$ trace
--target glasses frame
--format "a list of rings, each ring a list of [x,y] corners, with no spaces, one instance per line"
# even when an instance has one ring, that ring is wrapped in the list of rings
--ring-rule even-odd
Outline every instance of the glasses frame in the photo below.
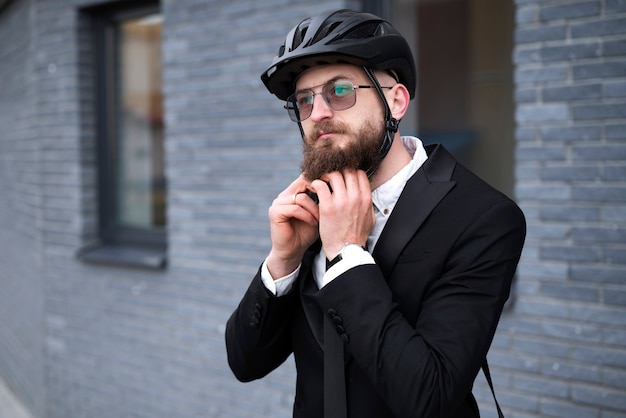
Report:
[[[334,111],[340,111],[352,108],[356,103],[356,89],[363,89],[376,88],[372,85],[355,85],[351,80],[338,79],[328,81],[322,84],[298,91],[288,97],[284,106],[293,122],[301,122],[309,118],[312,114],[315,98],[316,95],[321,95],[327,105]],[[328,90],[329,87],[336,87],[338,83],[346,83],[345,87],[348,87],[351,91],[350,97],[355,97],[352,103],[346,107],[341,107],[337,108],[332,101],[332,97],[327,97],[333,93]],[[310,97],[312,100],[310,106],[310,111],[307,116],[302,118],[297,102],[297,97],[304,93],[310,93]],[[316,93],[313,89],[319,88],[317,87],[322,87],[321,91]],[[381,88],[392,88],[392,86],[381,86]]]

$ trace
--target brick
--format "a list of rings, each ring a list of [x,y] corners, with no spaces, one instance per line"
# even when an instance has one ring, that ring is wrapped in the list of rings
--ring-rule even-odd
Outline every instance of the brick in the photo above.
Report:
[[[603,372],[603,378],[602,382],[605,386],[609,387],[626,389],[626,370],[622,369],[605,369]]]
[[[541,61],[540,49],[537,47],[526,48],[516,47],[513,54],[513,62],[518,65],[525,64],[533,63]]]
[[[608,410],[604,411],[602,411],[601,416],[601,418],[626,418],[626,412],[624,413],[616,412]]]
[[[536,181],[540,179],[540,169],[537,167],[526,167],[519,164],[515,166],[514,176],[519,181],[526,181],[531,180]]]
[[[623,77],[626,72],[626,60],[621,60],[617,61],[612,61],[599,63],[577,64],[572,66],[572,75],[574,80],[582,80],[596,78]]]
[[[569,284],[565,285],[556,283],[543,283],[541,286],[540,295],[566,301],[586,302],[595,303],[599,302],[600,298],[599,290],[588,286],[577,286]],[[546,259],[550,259],[548,256]]]
[[[621,243],[626,242],[626,232],[616,227],[598,227],[588,226],[590,227],[575,226],[572,230],[572,239],[578,242],[593,242],[600,243],[598,242],[611,243]]]
[[[626,139],[626,125],[620,124],[616,124],[618,125],[607,125],[605,128],[605,134],[607,139],[613,139],[622,140]]]
[[[537,102],[537,93],[536,89],[532,88],[527,88],[525,89],[516,90],[515,95],[515,101],[519,103]]]
[[[608,247],[604,249],[605,259],[604,261],[609,264],[620,264],[626,266],[626,246],[619,247],[621,248]]]
[[[626,33],[626,18],[615,18],[613,19],[608,18],[603,19],[574,23],[571,24],[571,34],[572,38],[594,37],[599,36],[617,35],[618,34]]]
[[[611,390],[606,388],[601,388],[577,384],[572,386],[572,399],[578,402],[582,402],[589,405],[594,405],[598,407],[602,407],[621,410],[626,410],[626,393],[622,391]]]
[[[558,61],[574,61],[586,58],[594,58],[601,55],[601,51],[599,42],[586,42],[584,43],[580,43],[568,45],[550,46],[542,47],[540,51],[541,61],[543,62]]]
[[[622,119],[626,118],[626,103],[614,103],[612,104],[582,105],[571,105],[573,120],[586,120],[609,119]]]
[[[623,266],[598,265],[598,264],[593,266],[587,265],[572,265],[571,270],[571,276],[573,280],[590,283],[613,284],[623,283],[626,272],[626,268]]]
[[[622,144],[607,144],[603,146],[596,144],[587,145],[587,144],[573,146],[572,150],[572,154],[575,161],[624,161],[626,158],[626,143]]]
[[[607,222],[622,222],[626,217],[626,206],[622,205],[622,206],[611,205],[607,203],[601,207],[601,220]]]
[[[622,330],[626,324],[626,318],[623,307],[584,305],[579,305],[576,309],[576,315],[573,317],[578,321],[600,324],[606,327],[620,327]],[[596,362],[595,357],[590,357],[588,362],[592,363]],[[596,357],[602,357],[603,353],[599,352]],[[613,350],[612,352],[620,353],[620,350]],[[584,356],[584,352],[580,353],[580,357]],[[599,350],[603,347],[595,347]]]
[[[542,99],[547,102],[562,101],[569,101],[589,99],[597,99],[602,97],[602,84],[591,84],[589,85],[576,85],[557,87],[547,87],[542,90]]]
[[[622,0],[606,0],[605,3],[605,13],[610,14],[615,13],[626,12],[626,1]]]
[[[540,19],[543,21],[566,19],[570,19],[600,15],[600,1],[591,1],[589,2],[585,2],[570,4],[545,6],[540,9]]]
[[[626,81],[619,80],[621,81],[609,81],[605,83],[604,88],[604,93],[605,97],[610,98],[615,98],[626,97]]]
[[[601,346],[588,346],[580,344],[582,345],[573,346],[571,355],[572,359],[581,361],[590,362],[600,366],[609,366],[621,367],[625,364],[626,358],[626,351],[618,349],[608,348]]]
[[[554,400],[550,398],[544,398],[540,400],[540,417],[548,417],[561,418],[565,417],[588,418],[598,418],[598,410],[595,408]]]
[[[626,55],[626,40],[605,40],[603,44],[603,49],[604,55],[609,57],[612,56],[619,56]]]
[[[515,137],[517,141],[535,141],[537,138],[537,129],[533,127],[531,128],[517,126],[515,130]]]
[[[518,25],[533,23],[537,21],[538,15],[537,11],[538,9],[536,6],[532,5],[527,7],[518,7],[516,10],[516,16],[515,20]]]
[[[571,194],[571,190],[569,186],[565,185],[521,185],[516,188],[516,195],[518,199],[522,200],[526,199],[546,201],[561,201],[569,199]]]
[[[554,66],[554,67],[523,69],[517,69],[514,74],[515,82],[521,85],[528,84],[537,84],[550,81],[566,81],[569,77],[569,69],[564,66]]]
[[[549,145],[544,146],[530,146],[518,147],[516,151],[516,156],[519,161],[558,161],[565,160],[567,151],[564,147]]]
[[[604,168],[604,172],[601,178],[606,181],[622,182],[626,177],[626,166],[623,165],[615,166],[606,165]]]
[[[490,353],[488,358],[490,369],[494,367],[526,373],[536,372],[539,368],[539,360],[534,356],[524,356],[517,353],[499,352],[495,351]]]
[[[523,411],[532,413],[536,413],[538,410],[537,399],[527,394],[521,394],[514,391],[509,391],[504,389],[500,389],[497,393],[498,400],[501,404],[513,409],[516,411]]]
[[[601,260],[601,252],[599,248],[595,247],[574,246],[568,245],[544,245],[541,249],[540,255],[542,259],[567,261],[590,262],[596,262]],[[593,290],[589,293],[595,293]]]
[[[520,391],[524,393],[536,394],[541,396],[561,398],[567,398],[569,395],[569,387],[567,383],[560,381],[547,379],[544,377],[530,377],[522,375],[516,375],[513,379],[513,389]]]
[[[554,180],[561,181],[592,181],[599,180],[601,176],[600,173],[600,168],[596,166],[550,166],[541,168],[541,178],[545,180],[554,181]]]
[[[526,263],[518,267],[520,275],[539,279],[556,280],[565,281],[568,276],[568,264],[564,262],[542,260],[541,263],[532,264]],[[530,238],[537,238],[529,233],[529,234],[528,234]]]
[[[602,139],[602,126],[586,125],[577,125],[575,126],[541,127],[541,139],[548,141],[592,141]]]
[[[626,202],[626,186],[618,186],[614,185],[608,186],[598,185],[582,186],[572,186],[571,193],[571,199],[575,201],[600,202]]]
[[[596,222],[601,220],[601,209],[597,207],[582,206],[578,206],[570,204],[566,205],[544,205],[540,210],[540,219],[548,221],[554,221],[573,222],[577,221],[584,222]]]
[[[543,357],[549,357],[555,359],[566,358],[568,354],[568,344],[554,341],[542,340],[535,340],[516,338],[514,342],[514,350],[523,355],[533,355]]]
[[[605,335],[604,342],[607,346],[616,346],[616,348],[622,347],[626,347],[626,329],[624,328],[605,327],[604,330]],[[612,289],[605,287],[605,293],[609,293]],[[621,383],[626,386],[626,380]],[[606,371],[603,375],[606,376]],[[623,370],[625,374],[626,370]],[[622,304],[622,309],[624,306]],[[623,289],[623,287],[620,288]]]
[[[519,122],[536,122],[557,121],[568,120],[568,109],[566,105],[556,104],[552,104],[550,105],[518,105],[516,112],[516,120]]]
[[[609,291],[604,289],[604,300],[607,305],[612,305],[620,307],[626,306],[626,290],[617,289],[612,289]]]
[[[581,364],[577,362],[572,362],[565,360],[553,361],[555,360],[543,360],[541,363],[541,374],[567,380],[574,381],[594,383],[601,383],[601,375],[600,368],[594,365],[585,364]]]
[[[555,25],[553,26],[525,28],[516,29],[514,34],[516,43],[521,44],[557,40],[565,39],[566,31],[566,25]]]

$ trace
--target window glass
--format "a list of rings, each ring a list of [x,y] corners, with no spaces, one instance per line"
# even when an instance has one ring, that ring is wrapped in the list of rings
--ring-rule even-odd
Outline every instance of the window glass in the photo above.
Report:
[[[145,228],[163,227],[165,223],[165,180],[163,158],[163,125],[161,45],[161,18],[159,14],[152,14],[147,16],[123,21],[119,24],[116,48],[118,52],[117,102],[117,146],[112,156],[116,167],[116,182],[113,186],[117,204],[113,214],[121,227]]]

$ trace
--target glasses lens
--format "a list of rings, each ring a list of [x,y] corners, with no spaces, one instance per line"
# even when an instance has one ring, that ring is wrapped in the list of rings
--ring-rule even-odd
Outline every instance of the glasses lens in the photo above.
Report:
[[[299,113],[300,121],[307,119],[311,114],[313,108],[314,96],[313,91],[307,90],[296,93],[294,96],[295,105]]]
[[[336,111],[345,110],[355,105],[356,100],[355,88],[351,81],[340,80],[327,83],[322,89],[321,94],[328,105],[331,109]],[[312,114],[314,99],[316,94],[311,90],[304,90],[289,97],[285,106],[292,121],[296,122],[306,120]]]
[[[347,109],[355,105],[356,101],[356,96],[354,86],[350,81],[339,80],[328,84],[324,87],[322,93],[325,100],[332,109],[338,111]]]
[[[300,121],[300,114],[297,107],[295,103],[295,98],[292,96],[287,99],[287,101],[285,105],[285,109],[287,109],[289,117],[293,122],[297,122]]]

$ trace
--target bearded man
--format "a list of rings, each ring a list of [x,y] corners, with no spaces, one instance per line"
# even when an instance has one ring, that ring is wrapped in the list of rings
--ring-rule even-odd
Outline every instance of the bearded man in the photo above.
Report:
[[[516,204],[458,163],[441,145],[424,147],[418,138],[399,135],[398,125],[415,93],[415,64],[408,43],[389,23],[371,14],[340,10],[302,20],[288,35],[273,63],[260,77],[270,92],[286,102],[285,108],[303,135],[302,174],[278,195],[269,209],[271,248],[225,328],[229,366],[240,381],[249,381],[267,376],[293,353],[297,370],[293,417],[398,417],[479,417],[479,411],[471,391],[474,380],[484,363],[511,285],[525,237],[525,218]]]

